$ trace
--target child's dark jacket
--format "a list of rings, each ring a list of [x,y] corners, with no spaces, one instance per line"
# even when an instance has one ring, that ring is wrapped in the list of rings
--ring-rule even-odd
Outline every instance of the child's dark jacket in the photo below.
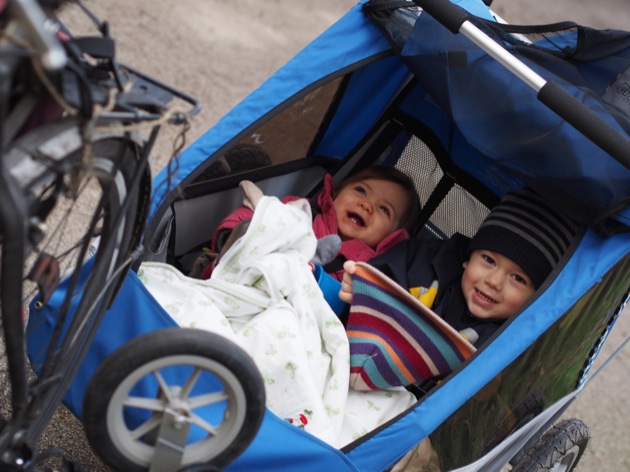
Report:
[[[468,246],[471,239],[456,233],[453,237],[443,240],[432,238],[413,238],[400,243],[386,253],[371,260],[370,264],[383,272],[405,288],[419,287],[428,288],[437,280],[437,295],[431,308],[454,328],[467,336],[476,347],[483,345],[501,325],[504,320],[482,320],[474,317],[468,310],[461,289],[461,279],[463,272],[463,263],[468,260]],[[474,340],[471,329],[476,333],[478,339]]]

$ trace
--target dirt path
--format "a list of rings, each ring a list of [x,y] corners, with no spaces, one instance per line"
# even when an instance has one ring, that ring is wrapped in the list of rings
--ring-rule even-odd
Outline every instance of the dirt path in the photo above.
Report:
[[[203,111],[194,121],[187,142],[195,139],[312,39],[354,5],[354,0],[321,0],[317,2],[300,2],[293,0],[133,0],[86,0],[87,5],[102,19],[108,19],[117,42],[120,59],[146,73],[196,96],[203,104]],[[627,457],[630,434],[630,407],[625,395],[630,384],[630,348],[624,351],[582,394],[569,413],[582,419],[590,426],[593,437],[590,449],[579,467],[579,471],[630,471]],[[625,0],[495,0],[494,9],[511,23],[546,23],[567,19],[575,20],[595,27],[630,28],[630,4]],[[48,441],[65,448],[90,471],[108,470],[93,458],[84,442],[80,427],[71,415],[63,411],[50,428]],[[154,158],[154,171],[159,170],[168,159],[173,134],[167,130],[162,136]],[[630,312],[614,331],[602,356],[608,354],[630,331]],[[63,16],[76,33],[92,30],[74,14],[68,12]]]

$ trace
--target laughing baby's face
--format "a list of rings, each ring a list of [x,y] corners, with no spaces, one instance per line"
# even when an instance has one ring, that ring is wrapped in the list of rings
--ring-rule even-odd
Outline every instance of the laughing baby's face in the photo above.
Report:
[[[350,184],[341,190],[334,200],[339,236],[344,240],[358,238],[373,249],[385,238],[400,227],[401,219],[407,205],[405,192],[402,186],[396,183],[384,180],[374,179],[367,179]]]

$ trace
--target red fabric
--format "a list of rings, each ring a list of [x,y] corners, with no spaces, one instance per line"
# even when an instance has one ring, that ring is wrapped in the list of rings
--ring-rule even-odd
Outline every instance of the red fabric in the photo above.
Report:
[[[361,262],[366,262],[383,253],[398,243],[409,238],[408,232],[401,228],[392,233],[379,243],[374,250],[359,239],[343,240],[338,254],[349,260]],[[319,239],[325,236],[338,233],[336,213],[333,202],[333,196],[334,184],[331,176],[327,174],[324,180],[324,187],[318,198],[318,205],[321,211],[313,220],[313,229],[315,236]],[[241,222],[253,216],[253,211],[244,206],[239,208],[226,217],[219,225],[212,239],[212,248],[216,250],[216,245],[219,234],[222,230],[231,230]],[[204,270],[201,279],[208,279],[213,269],[213,263]],[[284,204],[304,197],[288,196],[282,199]],[[340,270],[330,274],[338,280],[342,279],[344,271]]]

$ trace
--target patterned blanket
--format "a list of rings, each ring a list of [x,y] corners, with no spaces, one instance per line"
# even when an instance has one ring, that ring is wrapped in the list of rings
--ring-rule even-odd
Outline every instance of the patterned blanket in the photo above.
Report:
[[[348,338],[343,326],[326,302],[313,276],[309,262],[315,253],[317,241],[312,230],[310,208],[306,200],[284,204],[274,197],[263,196],[256,203],[254,215],[247,231],[224,255],[208,280],[193,279],[185,276],[170,265],[145,262],[138,274],[151,293],[179,325],[209,330],[222,335],[235,342],[251,355],[259,368],[265,381],[268,408],[278,416],[335,447],[342,447],[399,414],[415,402],[414,396],[403,388],[384,390],[356,391],[350,387],[350,359]]]

